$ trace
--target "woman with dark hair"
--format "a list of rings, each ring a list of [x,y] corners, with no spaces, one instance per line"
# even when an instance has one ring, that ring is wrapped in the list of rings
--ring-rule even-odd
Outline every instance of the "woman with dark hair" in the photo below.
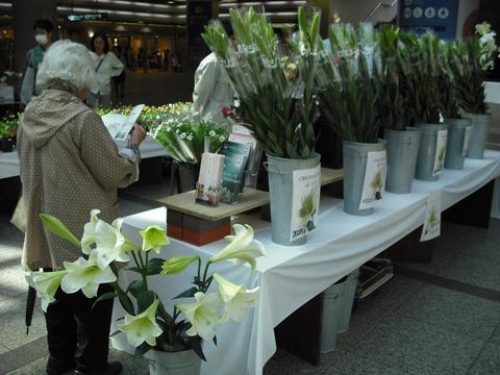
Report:
[[[99,88],[97,91],[92,91],[92,95],[87,102],[93,107],[98,105],[104,108],[108,108],[110,104],[111,92],[111,78],[120,75],[124,69],[124,65],[110,49],[107,36],[103,33],[95,33],[91,40],[91,49],[97,56],[95,67],[95,71],[97,75]]]
[[[37,43],[37,46],[29,50],[27,54],[22,68],[23,80],[21,97],[21,101],[26,104],[30,101],[33,95],[37,95],[41,92],[41,88],[37,88],[35,84],[38,70],[45,53],[50,47],[53,41],[53,33],[54,27],[51,21],[47,19],[39,19],[34,22],[33,28],[35,35],[35,39]],[[31,73],[27,72],[31,69]]]

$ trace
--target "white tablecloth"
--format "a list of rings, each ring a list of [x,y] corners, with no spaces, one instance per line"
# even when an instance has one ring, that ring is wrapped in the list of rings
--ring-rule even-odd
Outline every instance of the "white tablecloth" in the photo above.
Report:
[[[500,82],[486,82],[485,84],[486,102],[498,104],[500,104]]]
[[[10,177],[19,176],[19,162],[17,152],[4,153],[0,151],[0,179],[8,178]],[[144,142],[140,145],[141,155],[143,159],[161,156],[169,156],[168,152],[158,143],[155,141],[148,135]],[[126,146],[126,141],[115,141],[120,149]]]
[[[357,217],[345,214],[342,209],[342,200],[322,196],[319,224],[317,230],[309,235],[307,244],[299,247],[282,247],[271,242],[271,225],[255,216],[240,216],[236,220],[254,226],[256,238],[263,242],[267,250],[267,256],[258,259],[256,272],[251,275],[245,267],[232,268],[229,263],[218,266],[218,271],[234,282],[251,287],[258,285],[261,289],[259,305],[252,311],[243,324],[229,323],[218,330],[218,347],[211,342],[203,344],[208,361],[202,365],[202,375],[228,375],[261,374],[264,365],[276,350],[273,328],[299,307],[341,278],[378,254],[423,224],[426,200],[431,192],[440,191],[443,210],[464,198],[500,175],[500,152],[487,151],[484,160],[466,160],[464,169],[460,171],[445,170],[437,182],[414,181],[413,193],[408,195],[385,194],[380,206],[376,208],[373,215],[365,217]],[[178,293],[188,288],[188,283],[191,279],[192,273],[185,273],[176,276],[156,277],[151,284],[163,300],[167,301]],[[196,254],[206,258],[219,251],[225,244],[224,239],[200,248],[177,240],[172,240],[171,246],[165,247],[162,257],[167,258],[176,254]],[[126,217],[124,228],[131,235],[136,235],[137,230],[151,224],[165,226],[166,209],[161,208]],[[113,345],[119,349],[131,351],[123,334],[113,336]],[[121,316],[120,308],[115,306],[115,318]],[[127,281],[128,276],[126,271],[122,276],[122,281]]]

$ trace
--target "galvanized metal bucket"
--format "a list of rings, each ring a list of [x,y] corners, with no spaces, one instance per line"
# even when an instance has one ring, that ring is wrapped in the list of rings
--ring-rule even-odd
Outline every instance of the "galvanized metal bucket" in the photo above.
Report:
[[[475,114],[465,113],[464,117],[472,119],[472,130],[467,154],[467,158],[474,159],[483,159],[487,141],[489,129],[492,119],[492,114]]]
[[[292,218],[293,182],[293,172],[299,170],[309,169],[317,167],[320,163],[320,154],[315,154],[313,158],[305,159],[290,159],[275,157],[268,154],[267,167],[269,178],[269,186],[271,215],[272,241],[278,244],[288,246],[295,246],[302,245],[307,242],[307,237],[303,237],[293,241],[290,241]]]
[[[386,189],[389,192],[399,194],[407,194],[411,192],[412,185],[415,174],[417,159],[423,130],[415,127],[407,127],[405,131],[398,131],[390,129],[384,129],[384,138],[387,143],[387,166]]]
[[[438,153],[437,146],[438,131],[447,130],[448,126],[447,124],[420,124],[416,126],[423,130],[423,132],[417,162],[415,177],[420,180],[429,181],[437,181],[439,178],[439,174],[434,175],[434,164],[437,151]]]
[[[464,119],[448,119],[447,121],[449,125],[448,129],[447,148],[445,160],[445,168],[455,170],[463,169],[465,157],[464,148],[467,129],[472,123],[471,119],[466,118]]]
[[[323,315],[323,323],[321,341],[321,353],[327,353],[336,350],[337,334],[348,331],[359,273],[359,269],[357,269],[325,290],[324,292]]]

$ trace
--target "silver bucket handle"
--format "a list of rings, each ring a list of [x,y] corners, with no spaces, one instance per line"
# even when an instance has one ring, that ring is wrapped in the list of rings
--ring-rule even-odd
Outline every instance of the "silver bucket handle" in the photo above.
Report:
[[[271,172],[276,173],[282,175],[290,175],[294,173],[292,172],[283,172],[281,171],[274,165],[269,166],[268,161],[263,162],[263,164],[264,167],[267,172],[270,172],[270,167],[274,168],[274,171]]]

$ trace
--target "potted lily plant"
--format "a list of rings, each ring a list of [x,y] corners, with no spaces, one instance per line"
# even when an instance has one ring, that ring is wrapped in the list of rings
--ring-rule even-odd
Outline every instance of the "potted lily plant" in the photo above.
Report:
[[[256,305],[258,288],[248,290],[242,285],[235,285],[218,273],[209,271],[211,265],[226,260],[234,260],[236,264],[248,263],[253,271],[256,264],[255,258],[264,254],[264,249],[261,243],[253,238],[253,231],[250,226],[234,225],[235,234],[227,238],[230,242],[223,250],[213,256],[203,265],[199,256],[175,256],[169,259],[160,259],[161,248],[169,244],[164,229],[151,225],[140,232],[143,245],[139,245],[122,233],[122,218],[110,224],[99,219],[99,210],[92,210],[90,221],[84,226],[84,233],[80,241],[58,218],[42,214],[41,219],[48,230],[82,248],[82,256],[73,262],[64,262],[64,269],[51,272],[29,272],[26,276],[29,285],[36,289],[44,310],[53,301],[58,288],[69,294],[81,291],[88,298],[97,297],[99,284],[110,283],[115,291],[100,295],[96,302],[117,297],[124,311],[124,317],[119,320],[117,333],[126,333],[127,340],[135,349],[136,356],[146,355],[150,360],[150,375],[170,373],[169,365],[183,367],[182,373],[188,375],[199,375],[201,360],[205,360],[202,345],[203,341],[216,341],[216,327],[230,320],[243,321],[246,309]],[[172,278],[177,274],[195,268],[192,286],[175,298],[181,301],[188,299],[188,303],[162,301],[158,291],[152,290],[150,278],[156,275],[165,275]],[[136,279],[126,286],[119,282],[120,272],[130,272],[137,275]],[[134,266],[118,272],[117,265],[133,261]]]
[[[274,242],[283,245],[300,245],[306,242],[307,227],[297,231],[292,231],[292,218],[300,219],[299,214],[300,206],[295,211],[292,206],[294,187],[294,172],[310,170],[314,169],[319,177],[320,156],[314,152],[315,138],[316,105],[313,93],[315,67],[319,42],[320,12],[314,12],[309,23],[304,9],[299,7],[298,20],[300,37],[299,46],[294,46],[293,50],[301,52],[296,56],[295,63],[298,67],[298,74],[291,68],[289,60],[281,58],[276,34],[264,14],[257,13],[253,8],[230,10],[230,18],[235,36],[239,42],[238,51],[232,48],[229,38],[221,23],[216,21],[207,26],[202,36],[205,42],[221,61],[239,98],[241,117],[267,155],[271,209],[272,237]],[[297,237],[293,236],[294,232],[301,234]]]
[[[404,94],[409,102],[410,117],[414,124],[423,130],[417,162],[415,178],[429,182],[437,180],[444,167],[447,141],[447,132],[448,124],[440,122],[440,107],[438,78],[440,74],[439,59],[439,40],[433,33],[427,32],[419,36],[412,34],[406,34],[402,35],[401,53],[403,58],[411,68],[408,73],[402,75],[404,86]]]
[[[319,67],[316,77],[316,88],[321,110],[329,121],[330,126],[343,140],[344,178],[344,212],[354,215],[368,215],[372,213],[375,201],[382,197],[381,191],[385,183],[385,142],[378,139],[380,120],[378,113],[380,90],[380,81],[376,78],[377,70],[380,70],[380,53],[375,44],[373,27],[369,24],[361,24],[357,29],[348,24],[332,24],[329,29],[329,38],[332,50],[324,48],[321,54]],[[381,181],[381,185],[371,191],[369,186],[375,178]],[[371,162],[372,157],[376,157],[377,161]],[[382,172],[382,179],[376,176]]]
[[[402,58],[400,51],[400,30],[394,25],[382,25],[377,36],[382,56],[382,73],[376,77],[380,80],[379,114],[387,149],[387,165],[386,190],[393,193],[402,194],[410,193],[415,172],[422,131],[418,128],[409,126],[409,102],[403,94],[403,76],[411,75],[411,67],[406,60]]]
[[[470,139],[472,119],[461,117],[457,83],[451,67],[456,55],[460,50],[461,41],[440,41],[439,48],[439,53],[440,71],[438,80],[439,90],[439,102],[441,114],[448,126],[447,148],[444,167],[448,169],[463,169],[465,157],[467,153],[468,144]]]
[[[472,131],[469,145],[467,153],[467,158],[479,159],[483,158],[485,148],[488,134],[488,130],[491,122],[491,115],[488,111],[488,106],[485,101],[486,97],[484,84],[485,78],[485,72],[494,68],[494,64],[500,50],[497,46],[495,40],[496,34],[488,23],[477,24],[475,29],[477,38],[467,40],[462,43],[457,42],[455,45],[456,54],[455,52],[450,65],[453,71],[460,107],[465,111],[464,117],[472,119]]]

